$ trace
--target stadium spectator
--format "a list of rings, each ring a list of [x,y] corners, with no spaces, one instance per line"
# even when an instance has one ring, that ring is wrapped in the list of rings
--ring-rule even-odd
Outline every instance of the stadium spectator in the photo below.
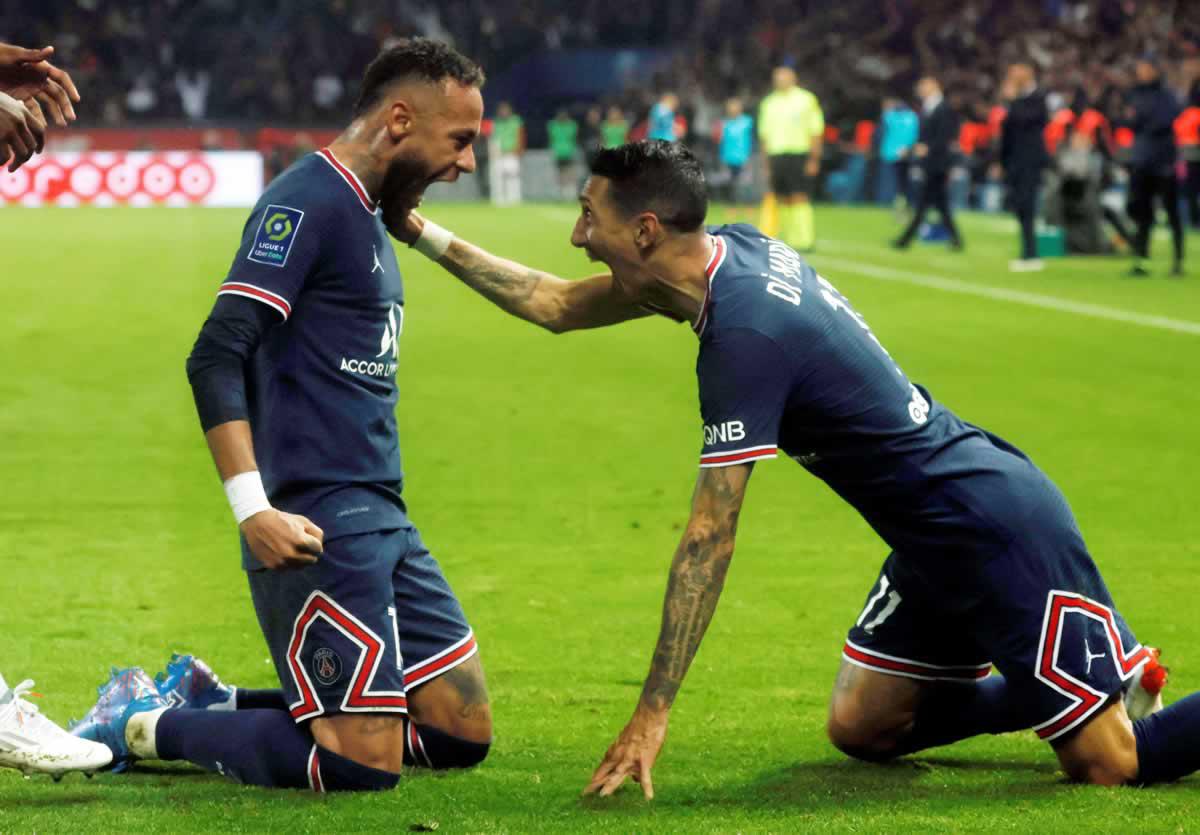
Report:
[[[1058,188],[1053,200],[1048,200],[1047,215],[1051,222],[1063,229],[1066,252],[1074,254],[1103,254],[1111,251],[1111,244],[1104,233],[1101,194],[1104,182],[1106,161],[1089,136],[1083,132],[1075,131],[1069,134],[1069,139],[1061,144],[1053,159]]]
[[[745,168],[750,159],[753,149],[754,126],[752,117],[744,111],[743,103],[740,98],[734,97],[726,101],[726,114],[720,123],[719,134],[719,157],[722,167],[722,176],[724,183],[724,200],[730,204],[737,204],[737,190]]]
[[[491,140],[494,161],[493,170],[492,202],[498,205],[518,205],[522,200],[521,177],[521,158],[525,150],[526,137],[522,118],[514,112],[511,104],[505,100],[498,104]]]
[[[908,166],[912,148],[916,143],[919,132],[919,119],[909,106],[897,97],[884,98],[880,122],[879,155],[875,196],[877,203],[887,206],[895,204],[899,195],[907,196]]]
[[[565,200],[575,200],[575,184],[572,169],[579,150],[579,127],[577,122],[571,118],[566,109],[560,109],[553,120],[547,123],[547,131],[551,150],[557,171],[560,196]]]
[[[603,112],[600,106],[592,105],[586,109],[583,123],[580,130],[580,142],[583,152],[585,164],[590,166],[590,161],[604,146],[604,142],[602,130]]]
[[[653,105],[649,113],[647,138],[668,141],[677,141],[682,137],[677,119],[681,101],[675,93],[667,92]]]
[[[1038,257],[1035,225],[1042,174],[1047,162],[1045,133],[1049,118],[1045,94],[1038,87],[1033,67],[1025,63],[1016,63],[1009,67],[1001,93],[1007,102],[1007,115],[1002,126],[1001,147],[1001,161],[1010,191],[1012,207],[1021,228],[1020,257],[1009,262],[1010,271],[1018,272],[1039,271],[1045,266]]]
[[[758,119],[758,135],[767,158],[771,192],[778,211],[781,238],[799,251],[811,251],[815,244],[813,213],[810,198],[814,180],[819,173],[825,127],[824,113],[814,93],[798,86],[795,70],[782,65],[774,70],[772,76],[773,90],[760,103]]]
[[[629,125],[624,113],[619,106],[613,105],[608,108],[606,116],[601,128],[602,148],[611,148],[626,143],[629,133]]]
[[[1149,258],[1150,235],[1154,224],[1155,198],[1161,199],[1168,216],[1173,240],[1173,263],[1170,274],[1177,278],[1183,275],[1184,238],[1178,203],[1178,191],[1175,169],[1177,155],[1174,140],[1174,122],[1180,114],[1179,104],[1172,92],[1165,87],[1157,61],[1147,56],[1138,60],[1135,67],[1136,84],[1130,94],[1128,108],[1134,134],[1134,142],[1130,162],[1129,212],[1136,225],[1134,244],[1134,263],[1129,273],[1130,277],[1145,277],[1149,274],[1144,262]]]
[[[1187,208],[1188,222],[1193,229],[1200,229],[1200,78],[1192,83],[1188,93],[1188,106],[1175,122],[1176,143],[1185,166],[1184,191],[1184,203]]]
[[[913,157],[922,174],[915,208],[908,226],[893,243],[894,248],[906,249],[917,234],[929,208],[937,208],[949,236],[950,248],[962,251],[963,242],[953,218],[947,187],[953,154],[953,146],[959,131],[959,118],[945,99],[940,82],[932,76],[926,76],[918,82],[916,91],[921,103],[921,113],[918,141],[913,149]]]

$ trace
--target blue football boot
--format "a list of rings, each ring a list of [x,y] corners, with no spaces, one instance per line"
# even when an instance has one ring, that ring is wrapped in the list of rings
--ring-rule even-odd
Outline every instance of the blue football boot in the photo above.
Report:
[[[236,710],[235,697],[236,688],[221,683],[219,678],[206,663],[189,654],[185,655],[173,653],[166,669],[155,676],[155,682],[159,694],[171,708],[184,708],[210,710]]]
[[[138,713],[167,707],[166,701],[160,696],[154,683],[139,666],[120,670],[113,666],[110,681],[98,688],[98,700],[82,719],[71,724],[70,731],[74,736],[105,744],[113,753],[112,771],[118,773],[127,770],[135,758],[131,753],[126,740],[125,731],[130,717]]]

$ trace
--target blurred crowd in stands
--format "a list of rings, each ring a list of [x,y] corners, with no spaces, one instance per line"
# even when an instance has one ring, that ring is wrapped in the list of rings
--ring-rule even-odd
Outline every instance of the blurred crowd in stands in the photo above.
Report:
[[[912,86],[923,72],[937,75],[961,120],[961,171],[953,183],[959,201],[987,205],[995,139],[1003,112],[998,91],[1005,66],[1017,60],[1034,64],[1055,116],[1046,138],[1052,153],[1069,140],[1076,119],[1093,109],[1105,118],[1104,140],[1118,159],[1131,140],[1123,124],[1133,59],[1153,52],[1184,107],[1200,98],[1200,3],[1187,0],[869,0],[672,0],[627,4],[588,0],[567,4],[545,0],[462,0],[451,5],[422,0],[77,0],[0,0],[0,41],[53,44],[92,105],[81,114],[80,126],[104,127],[166,122],[195,125],[246,124],[319,127],[344,121],[364,67],[380,48],[401,37],[418,34],[449,40],[496,76],[523,57],[539,51],[588,47],[669,48],[670,58],[651,76],[632,79],[600,101],[567,103],[581,152],[613,141],[621,124],[630,139],[651,134],[651,112],[671,92],[676,133],[717,166],[721,133],[732,96],[751,115],[765,92],[773,65],[793,65],[801,85],[818,96],[828,122],[825,167],[835,199],[888,199],[903,188],[891,163],[903,158],[904,146],[885,134],[883,114],[915,106]],[[549,121],[562,102],[544,114],[525,114],[532,147],[551,145]],[[1200,145],[1195,119],[1181,131],[1181,140]],[[566,141],[559,131],[557,158]]]

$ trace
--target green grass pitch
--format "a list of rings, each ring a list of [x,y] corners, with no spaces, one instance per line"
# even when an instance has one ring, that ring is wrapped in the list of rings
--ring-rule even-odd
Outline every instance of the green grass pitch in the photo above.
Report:
[[[60,784],[0,770],[0,832],[245,831],[510,832],[1080,831],[1182,831],[1199,826],[1200,779],[1151,790],[1102,790],[1064,785],[1050,750],[1028,733],[978,739],[880,767],[847,761],[822,736],[826,706],[843,639],[887,550],[855,513],[791,461],[761,463],[751,483],[730,580],[713,624],[679,699],[649,805],[631,787],[607,802],[581,801],[578,792],[634,706],[656,636],[666,570],[686,516],[701,441],[694,376],[695,339],[687,328],[656,318],[601,332],[554,336],[508,318],[417,255],[401,251],[408,306],[401,348],[399,418],[412,516],[446,569],[478,633],[494,706],[497,739],[487,763],[470,774],[410,774],[386,796],[330,797],[242,787],[188,768],[154,764],[124,776],[70,777]],[[111,663],[160,669],[171,649],[195,651],[231,682],[255,687],[275,684],[238,562],[235,531],[194,415],[183,364],[241,232],[240,210],[44,210],[0,212],[6,246],[0,285],[0,463],[0,669],[10,682],[35,677],[43,711],[60,723],[87,710]],[[905,371],[951,408],[1022,446],[1065,489],[1121,610],[1145,643],[1162,646],[1172,670],[1171,699],[1200,688],[1200,512],[1200,277],[1167,281],[1164,241],[1148,281],[1119,279],[1125,263],[1111,259],[1054,260],[1045,273],[1011,276],[1005,266],[1017,243],[1008,218],[965,218],[966,254],[923,245],[898,255],[883,245],[897,230],[885,212],[819,208],[817,267],[852,300]],[[575,278],[595,270],[567,242],[574,215],[569,206],[432,206],[430,217],[496,252]]]

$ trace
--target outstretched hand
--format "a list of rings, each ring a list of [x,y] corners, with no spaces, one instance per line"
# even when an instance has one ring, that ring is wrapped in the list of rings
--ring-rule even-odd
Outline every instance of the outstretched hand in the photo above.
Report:
[[[615,742],[609,748],[583,794],[598,794],[602,797],[611,796],[629,777],[640,784],[646,799],[651,800],[654,796],[651,770],[664,743],[668,724],[668,713],[664,711],[652,711],[639,704],[638,708]]]
[[[73,105],[81,100],[69,73],[49,63],[47,59],[53,55],[53,47],[31,49],[0,43],[0,90],[18,100],[36,99],[47,117],[60,127],[65,126],[76,118]]]

